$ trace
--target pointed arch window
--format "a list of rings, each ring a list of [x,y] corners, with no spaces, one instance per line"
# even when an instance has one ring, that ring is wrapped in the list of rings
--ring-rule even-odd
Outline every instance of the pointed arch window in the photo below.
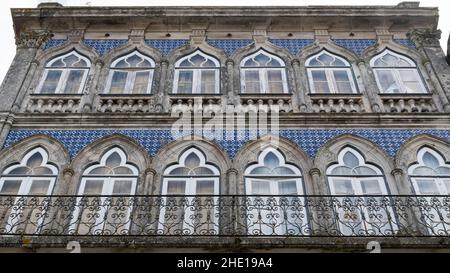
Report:
[[[338,157],[338,163],[334,164],[327,168],[327,176],[331,194],[337,196],[335,207],[339,216],[338,225],[343,235],[386,235],[391,234],[397,230],[394,213],[391,206],[383,206],[388,199],[380,197],[383,195],[388,195],[388,189],[386,185],[383,173],[380,168],[370,163],[366,163],[364,158],[361,153],[350,147],[346,147],[339,152]]]
[[[423,216],[425,216],[420,219],[425,220],[428,230],[431,235],[450,235],[450,217],[447,204],[450,200],[449,198],[439,197],[437,196],[450,195],[450,164],[446,163],[445,158],[438,152],[428,147],[424,147],[418,150],[417,156],[418,162],[412,165],[408,169],[408,173],[415,192],[419,195],[428,195],[428,197],[423,197],[425,202],[421,202],[422,206],[421,208]]]
[[[206,157],[199,149],[192,147],[184,152],[179,158],[178,163],[165,168],[162,187],[162,195],[165,196],[160,216],[160,231],[166,234],[205,235],[218,234],[218,218],[219,212],[218,201],[220,174],[219,169],[206,161]]]
[[[326,94],[331,93],[342,93],[340,94],[358,93],[352,72],[350,63],[342,57],[335,55],[324,50],[319,53],[307,59],[306,64],[307,72],[311,90],[312,93]]]
[[[426,89],[415,62],[409,58],[387,49],[371,60],[370,64],[375,74],[376,81],[381,93],[391,94],[402,93],[427,93]]]
[[[13,198],[14,205],[8,208],[0,208],[0,216],[10,215],[5,217],[0,217],[6,221],[0,224],[0,229],[7,233],[20,233],[31,234],[38,233],[43,222],[46,208],[35,204],[41,204],[44,200],[45,196],[49,196],[52,193],[58,172],[58,168],[52,163],[48,162],[48,154],[46,150],[41,147],[37,147],[28,152],[22,159],[20,163],[9,166],[3,172],[0,178],[0,195],[5,195],[0,198],[5,198],[5,204],[9,198]]]
[[[108,79],[105,91],[105,93],[114,94],[150,94],[151,90],[155,64],[154,60],[149,57],[142,54],[137,50],[115,60],[111,65]]]
[[[132,209],[132,198],[127,196],[133,195],[136,191],[139,170],[135,166],[127,162],[127,157],[124,151],[120,147],[115,147],[106,152],[101,158],[99,163],[93,165],[86,168],[83,173],[78,191],[77,204],[72,219],[75,219],[70,228],[70,233],[81,234],[99,234],[122,235],[127,234],[130,226],[130,216]]]
[[[288,89],[286,73],[286,66],[284,61],[279,57],[269,53],[262,49],[244,58],[240,63],[241,79],[241,87],[242,93],[248,93],[252,94],[259,93],[288,93]]]
[[[281,152],[273,148],[267,148],[259,154],[257,163],[248,166],[245,171],[245,179],[246,193],[249,197],[249,202],[247,202],[247,226],[249,234],[254,235],[305,235],[309,234],[309,229],[307,219],[307,214],[304,197],[298,195],[304,195],[301,170],[296,166],[285,162],[285,157]]]
[[[37,89],[37,93],[46,94],[81,94],[84,87],[91,63],[88,58],[84,57],[74,50],[64,55],[54,58],[47,63],[41,80]]]
[[[178,94],[212,94],[219,93],[220,77],[220,62],[215,58],[206,54],[199,50],[198,50],[193,53],[178,60],[175,64],[175,76],[173,89],[173,93]]]

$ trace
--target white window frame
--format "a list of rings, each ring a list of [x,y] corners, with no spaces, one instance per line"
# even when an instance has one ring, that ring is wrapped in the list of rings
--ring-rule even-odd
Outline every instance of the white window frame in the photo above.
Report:
[[[306,62],[306,66],[309,85],[310,85],[311,93],[320,94],[359,94],[356,84],[352,71],[351,65],[348,61],[341,57],[323,50],[318,53],[308,58]],[[326,76],[326,80],[330,93],[323,93],[317,92],[315,87],[314,80],[312,76],[312,71],[324,71]],[[338,89],[336,80],[333,71],[346,71],[350,84],[351,88],[350,92],[344,93],[340,93]],[[324,54],[329,55],[329,56],[337,59],[344,63],[344,66],[316,66],[310,65],[310,62]]]
[[[99,163],[88,167],[83,173],[78,191],[78,195],[75,208],[72,214],[74,216],[71,218],[77,220],[80,216],[81,211],[79,205],[82,199],[91,196],[84,194],[85,187],[88,180],[92,180],[103,181],[102,190],[100,200],[101,207],[98,213],[100,215],[96,219],[96,224],[95,222],[96,229],[92,231],[93,233],[102,231],[106,222],[104,217],[107,211],[104,205],[107,198],[113,196],[113,192],[114,186],[117,180],[124,180],[131,181],[130,197],[136,193],[138,176],[139,174],[138,169],[132,165],[126,163],[127,158],[125,153],[121,148],[116,147],[111,149],[103,155]],[[121,159],[120,167],[128,167],[133,173],[129,175],[90,175],[89,172],[98,167],[102,167],[106,166],[106,161],[112,153],[117,153],[120,155]],[[69,226],[69,233],[78,233],[79,227],[81,223],[76,221]],[[130,225],[130,221],[122,228],[129,231]],[[128,214],[131,218],[132,206],[128,206]]]
[[[136,74],[140,72],[149,72],[149,78],[146,92],[142,94],[135,94],[138,95],[142,95],[151,94],[154,73],[155,63],[152,58],[144,55],[137,51],[132,52],[119,58],[112,63],[110,67],[108,78],[106,86],[104,90],[104,94],[111,94],[111,88],[114,72],[123,72],[127,73],[126,84],[125,82],[125,87],[122,93],[117,93],[114,95],[125,94],[132,94],[133,89],[135,82]],[[132,55],[136,55],[150,62],[150,67],[147,68],[143,67],[116,68],[117,63],[132,56]]]
[[[336,196],[337,200],[342,204],[347,197],[354,196],[371,195],[363,193],[362,182],[369,180],[377,180],[381,195],[385,196],[389,196],[389,193],[383,173],[379,168],[374,165],[366,163],[364,157],[356,150],[350,147],[346,147],[340,151],[338,155],[338,163],[332,165],[327,168],[327,178],[330,191],[331,194]],[[350,152],[358,158],[359,164],[357,167],[368,167],[377,173],[373,175],[336,175],[332,173],[335,168],[343,166],[346,166],[343,159],[346,152]],[[342,195],[336,193],[335,184],[336,180],[350,180],[354,194]],[[359,235],[354,233],[346,234],[345,227],[342,223],[349,222],[356,222],[354,221],[348,221],[341,217],[347,213],[336,205],[335,210],[339,217],[338,225],[341,232],[345,235]],[[398,225],[396,221],[396,217],[393,210],[390,206],[385,212],[390,214],[391,226],[386,228],[391,228],[391,231],[396,232],[398,229]],[[370,221],[366,216],[366,221],[361,224],[361,229],[365,231],[371,230]],[[368,209],[364,208],[364,215],[370,215]],[[358,220],[362,219],[359,213],[357,216]],[[346,197],[339,197],[344,196]]]
[[[54,59],[47,63],[44,72],[38,85],[36,89],[38,94],[52,95],[55,94],[81,94],[86,82],[87,77],[90,69],[91,63],[89,59],[79,54],[75,50]],[[76,93],[64,93],[65,88],[67,84],[67,80],[71,70],[78,70],[83,71],[83,74],[79,89]],[[87,67],[60,67],[62,68],[55,67],[51,67],[52,64],[58,60],[66,57],[72,54],[83,60],[87,63]],[[41,93],[41,92],[49,71],[61,71],[61,75],[60,77],[54,93]]]
[[[414,190],[415,194],[420,195],[424,195],[421,191],[418,184],[418,180],[429,180],[436,185],[438,191],[438,195],[450,195],[450,189],[448,189],[444,181],[450,181],[450,176],[444,175],[424,175],[414,174],[414,170],[419,167],[426,167],[431,168],[424,164],[423,156],[426,152],[430,153],[437,159],[439,163],[439,167],[445,166],[446,167],[450,167],[446,162],[442,155],[432,149],[428,147],[422,147],[417,154],[417,163],[411,165],[408,169],[408,175]],[[445,230],[447,235],[450,234],[450,225],[443,223],[437,225],[430,223],[430,217],[424,217],[428,223],[427,229],[430,234],[434,235],[438,235],[440,230],[441,231]],[[427,202],[431,205],[433,197],[424,197]],[[421,210],[421,213],[426,214],[430,213],[433,214],[437,213],[439,211],[432,212],[434,211],[429,212],[425,210]],[[447,210],[439,213],[444,217],[448,214]],[[443,221],[449,221],[450,219],[448,216],[447,219]],[[440,202],[445,202],[440,197]]]
[[[188,196],[186,199],[189,205],[192,205],[195,198],[196,192],[197,182],[202,181],[213,181],[214,185],[213,194],[214,210],[218,210],[218,196],[220,191],[219,186],[220,176],[220,172],[218,168],[206,162],[206,157],[201,151],[194,147],[193,147],[183,152],[179,159],[179,163],[165,168],[161,192],[162,197],[162,206],[160,210],[158,229],[160,231],[165,231],[164,220],[168,196],[171,196],[167,192],[168,185],[170,181],[184,181],[185,185],[185,191],[184,196]],[[185,160],[191,153],[195,153],[200,160],[199,167],[205,167],[212,171],[213,175],[200,175],[182,176],[170,175],[170,172],[175,169],[181,167],[185,167]],[[190,217],[195,211],[188,209],[184,211],[183,224],[182,230],[186,229],[193,235],[195,231],[190,223],[189,225]],[[217,235],[219,231],[219,220],[218,213],[214,213],[213,220],[214,224],[214,231]]]
[[[286,68],[285,63],[282,59],[275,55],[269,53],[261,49],[256,52],[246,57],[241,61],[240,65],[241,87],[241,93],[246,94],[287,94],[289,93],[287,81]],[[260,54],[262,54],[270,58],[274,59],[282,65],[278,67],[264,66],[254,66],[256,67],[249,66],[245,66],[245,63],[250,59]],[[259,79],[260,91],[259,93],[246,93],[246,81],[245,72],[247,71],[257,71],[259,75]],[[282,93],[274,93],[270,92],[269,88],[268,71],[280,71],[281,73],[283,89]]]
[[[185,95],[192,94],[220,94],[220,64],[218,60],[213,57],[206,54],[199,50],[198,50],[186,56],[185,56],[179,60],[175,63],[175,69],[174,82],[172,92],[174,94],[181,94]],[[203,70],[207,70],[214,71],[215,84],[214,89],[214,93],[201,93],[201,85],[202,81],[201,73]],[[192,88],[191,93],[178,93],[178,89],[179,77],[180,71],[192,71],[193,75],[192,80]],[[189,59],[195,55],[199,55],[203,57],[208,60],[211,60],[215,65],[215,67],[180,67],[180,65],[184,60]]]
[[[425,94],[429,93],[426,87],[415,62],[409,58],[403,55],[394,52],[386,48],[382,53],[372,58],[370,62],[370,65],[374,71],[376,82],[381,94]],[[398,87],[399,87],[400,93],[388,93],[384,90],[382,86],[377,72],[379,70],[383,70],[390,71]],[[409,71],[413,71],[416,76],[420,86],[423,92],[409,92],[400,76],[400,71]],[[408,63],[410,66],[406,67],[378,66],[375,65],[375,62],[379,59],[383,58],[383,57],[388,54],[392,55]]]
[[[55,166],[48,164],[48,154],[43,148],[39,147],[30,151],[24,156],[19,164],[15,164],[9,167],[4,170],[0,179],[0,193],[4,185],[5,181],[13,180],[17,180],[21,181],[19,189],[17,193],[17,197],[14,203],[16,204],[20,204],[21,199],[25,196],[29,194],[32,184],[36,180],[48,180],[49,182],[48,188],[46,194],[43,196],[50,196],[53,191],[56,179],[58,175],[58,170]],[[26,164],[30,157],[37,153],[40,153],[43,159],[42,164],[39,166],[48,168],[54,173],[51,175],[7,175],[12,171],[17,168],[22,167],[26,167]],[[5,230],[9,228],[9,232],[14,233],[17,228],[17,222],[20,220],[16,217],[10,217],[15,214],[15,215],[20,214],[22,210],[20,205],[14,205],[11,210],[9,214],[10,214],[6,223]],[[44,218],[41,217],[36,224],[37,228],[35,233],[39,233],[43,222]],[[45,215],[46,208],[41,211],[42,215]]]
[[[253,197],[248,198],[253,205],[258,199],[265,203],[270,198],[274,198],[278,205],[280,203],[280,199],[283,198],[279,191],[279,183],[291,181],[295,181],[297,191],[296,195],[299,195],[298,199],[301,204],[305,204],[304,190],[301,170],[296,166],[286,163],[284,156],[276,149],[272,147],[268,147],[261,152],[258,157],[258,163],[248,166],[245,170],[244,175],[246,194]],[[292,175],[278,175],[256,174],[250,174],[254,169],[260,167],[265,167],[264,160],[268,153],[273,153],[278,159],[280,163],[278,167],[287,167],[295,173]],[[289,228],[288,223],[284,223],[280,221],[279,226],[274,228],[274,230],[264,223],[260,223],[258,229],[258,226],[253,227],[255,223],[250,223],[251,219],[247,218],[248,234],[253,234],[254,230],[257,233],[261,232],[261,235],[273,235],[272,233],[279,235],[286,235]],[[274,197],[265,196],[261,197],[255,197],[252,195],[260,195],[254,193],[252,186],[252,182],[256,182],[269,183],[270,192],[266,195],[273,195]],[[273,212],[269,210],[260,211],[262,219],[267,219],[266,216]],[[309,225],[306,211],[305,212],[302,221],[308,225]],[[258,219],[260,217],[254,214],[254,219]],[[301,235],[309,235],[309,233],[303,233],[303,229]],[[305,210],[307,209],[305,205]],[[253,213],[249,211],[248,213]]]

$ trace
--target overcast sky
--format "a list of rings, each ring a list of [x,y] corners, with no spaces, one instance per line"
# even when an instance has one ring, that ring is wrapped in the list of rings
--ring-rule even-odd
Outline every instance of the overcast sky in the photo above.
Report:
[[[268,6],[272,5],[281,6],[285,5],[289,6],[326,5],[394,5],[402,0],[372,0],[368,1],[360,0],[166,0],[162,1],[140,0],[61,0],[57,1],[27,0],[0,0],[0,41],[2,41],[0,46],[1,50],[0,59],[0,82],[2,82],[5,75],[14,56],[15,50],[14,37],[10,9],[19,7],[28,8],[36,7],[39,2],[59,2],[67,6],[82,6],[86,5],[99,6],[105,5],[108,6],[188,6],[198,5],[203,6],[250,6],[254,5],[261,6]],[[450,28],[450,0],[422,0],[420,6],[439,7],[441,17],[439,23],[439,29],[443,31],[441,42],[442,47],[446,51]]]

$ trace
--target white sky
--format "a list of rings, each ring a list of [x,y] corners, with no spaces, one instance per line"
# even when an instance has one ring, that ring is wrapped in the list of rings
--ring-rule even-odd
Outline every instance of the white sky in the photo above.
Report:
[[[368,1],[356,0],[262,0],[166,0],[162,1],[136,0],[59,0],[59,2],[67,6],[82,6],[86,5],[99,6],[175,6],[193,6],[197,5],[202,6],[269,6],[273,5],[280,6],[287,6],[328,5],[395,5],[403,0],[372,0]],[[10,12],[10,8],[34,8],[41,2],[58,2],[49,0],[45,1],[39,0],[0,0],[0,41],[2,41],[0,48],[0,82],[2,82],[5,75],[15,54],[15,47],[12,23]],[[447,40],[449,36],[450,28],[450,1],[446,0],[422,0],[420,6],[439,7],[441,17],[439,21],[439,27],[442,31],[441,45],[445,52],[447,47]]]

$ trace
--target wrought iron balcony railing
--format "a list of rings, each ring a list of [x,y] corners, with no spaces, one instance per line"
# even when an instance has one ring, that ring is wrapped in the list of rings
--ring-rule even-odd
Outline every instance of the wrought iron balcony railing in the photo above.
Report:
[[[301,236],[305,237],[324,236],[381,236],[396,237],[427,236],[450,236],[450,196],[269,196],[145,196],[9,196],[1,195],[0,200],[0,235],[59,236],[128,236],[264,236]]]

